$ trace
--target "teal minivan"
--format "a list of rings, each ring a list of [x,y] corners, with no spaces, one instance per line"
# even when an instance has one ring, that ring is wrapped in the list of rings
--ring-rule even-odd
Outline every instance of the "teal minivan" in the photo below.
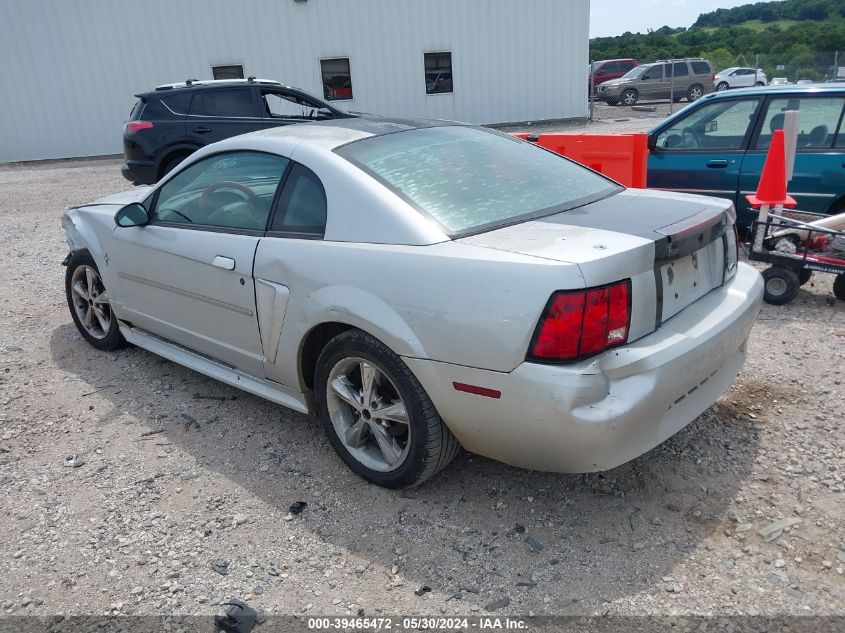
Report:
[[[756,216],[744,196],[756,190],[773,131],[783,127],[784,111],[799,110],[799,130],[793,176],[788,186],[789,193],[796,199],[799,209],[830,214],[845,211],[845,127],[842,122],[845,109],[845,84],[817,84],[813,85],[754,87],[710,94],[680,111],[649,133],[648,187],[727,198],[733,201],[737,209],[739,225],[748,227]]]

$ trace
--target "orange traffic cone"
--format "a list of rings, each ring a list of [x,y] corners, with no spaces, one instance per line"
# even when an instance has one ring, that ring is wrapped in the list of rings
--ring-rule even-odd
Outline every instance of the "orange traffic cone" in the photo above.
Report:
[[[784,135],[783,130],[775,130],[773,135],[756,193],[747,195],[746,198],[753,208],[758,208],[765,205],[773,206],[778,205],[786,207],[794,207],[798,204],[787,192]]]

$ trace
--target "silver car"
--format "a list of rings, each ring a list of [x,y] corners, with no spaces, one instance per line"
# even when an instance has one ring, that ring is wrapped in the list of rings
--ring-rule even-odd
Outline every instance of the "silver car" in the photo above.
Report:
[[[65,287],[71,315],[82,336],[97,349],[112,350],[130,343],[279,404],[319,416],[336,451],[352,470],[374,484],[393,488],[421,483],[445,467],[461,448],[522,467],[567,472],[606,470],[636,457],[671,436],[711,405],[738,374],[762,294],[761,278],[753,268],[738,262],[733,207],[725,200],[662,192],[630,190],[558,155],[496,131],[452,123],[362,118],[276,128],[232,138],[198,150],[154,187],[139,187],[67,211],[62,220],[69,246]]]

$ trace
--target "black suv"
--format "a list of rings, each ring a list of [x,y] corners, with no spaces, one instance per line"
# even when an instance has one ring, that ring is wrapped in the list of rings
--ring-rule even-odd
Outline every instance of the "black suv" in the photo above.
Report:
[[[139,98],[123,128],[124,161],[121,170],[124,177],[135,184],[153,184],[191,153],[203,146],[232,136],[262,129],[309,121],[353,117],[357,115],[340,110],[305,92],[273,81],[250,78],[246,80],[187,81],[183,83],[163,85],[148,93],[135,95]]]

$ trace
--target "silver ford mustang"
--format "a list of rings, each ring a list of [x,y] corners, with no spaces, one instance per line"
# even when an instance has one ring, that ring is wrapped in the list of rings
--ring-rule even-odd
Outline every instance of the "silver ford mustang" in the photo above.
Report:
[[[129,342],[202,373],[295,410],[318,415],[335,450],[355,473],[380,486],[397,487],[421,483],[445,467],[461,448],[521,467],[566,472],[605,470],[632,459],[670,437],[712,404],[738,374],[763,292],[756,270],[738,261],[733,207],[724,200],[630,189],[534,145],[488,129],[443,122],[359,118],[276,128],[229,139],[198,150],[155,187],[139,187],[67,211],[62,220],[69,246],[65,287],[71,315],[82,336],[97,349],[113,350]]]

